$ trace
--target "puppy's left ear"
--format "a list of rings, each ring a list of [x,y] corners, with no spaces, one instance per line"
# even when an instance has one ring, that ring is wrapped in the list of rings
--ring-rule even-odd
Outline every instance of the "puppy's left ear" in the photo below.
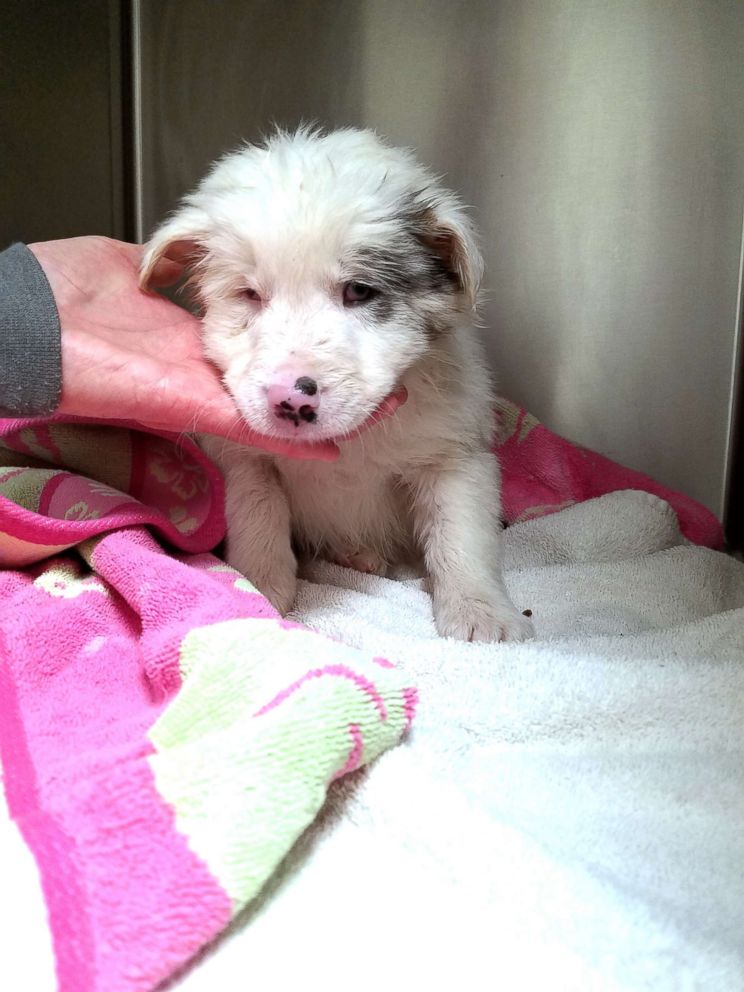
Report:
[[[180,210],[155,231],[151,239],[146,245],[140,268],[139,284],[142,289],[147,290],[172,284],[187,270],[203,258],[206,253],[206,240],[208,232],[207,218],[199,210],[189,206]]]
[[[449,274],[455,279],[469,306],[475,309],[484,270],[483,259],[478,246],[474,227],[460,205],[444,203],[429,206],[420,214],[417,235],[420,241],[440,259]]]

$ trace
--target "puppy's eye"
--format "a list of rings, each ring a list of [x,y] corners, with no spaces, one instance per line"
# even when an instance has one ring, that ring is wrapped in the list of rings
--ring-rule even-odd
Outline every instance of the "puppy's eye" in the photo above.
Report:
[[[251,288],[247,288],[243,290],[243,294],[245,298],[253,302],[258,303],[262,302],[262,298],[256,290]]]
[[[343,301],[345,306],[351,306],[367,302],[376,296],[379,291],[364,283],[353,281],[345,284],[343,291]]]

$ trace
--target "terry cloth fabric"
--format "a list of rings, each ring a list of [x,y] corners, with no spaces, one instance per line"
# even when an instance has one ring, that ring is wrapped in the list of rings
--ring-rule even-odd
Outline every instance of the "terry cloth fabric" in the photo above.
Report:
[[[286,976],[322,972],[331,989],[347,985],[361,933],[385,933],[386,953],[366,958],[367,975],[388,979],[391,959],[401,980],[473,969],[482,977],[494,963],[477,955],[499,935],[500,970],[562,964],[560,954],[535,956],[526,945],[561,949],[562,888],[545,890],[555,915],[539,916],[543,863],[510,842],[510,829],[489,833],[491,808],[542,789],[537,771],[530,779],[488,762],[469,769],[472,747],[535,738],[536,745],[571,726],[572,671],[602,686],[606,677],[596,665],[576,663],[571,643],[565,660],[536,645],[463,645],[436,638],[426,590],[318,564],[314,583],[301,583],[297,617],[339,639],[328,641],[279,619],[246,582],[206,552],[223,534],[221,478],[195,447],[135,432],[53,422],[1,425],[0,552],[7,571],[0,573],[0,738],[8,803],[40,865],[55,940],[61,988],[67,992],[145,990],[176,970],[250,899],[324,799],[327,783],[397,741],[413,713],[415,680],[426,684],[427,704],[416,734],[363,784],[360,804],[349,806],[350,775],[332,787],[330,811],[306,837],[319,851],[280,900],[255,900],[239,970],[280,986]],[[534,609],[539,637],[615,633],[637,619],[644,631],[671,602],[683,604],[667,618],[695,617],[736,599],[737,584],[697,571],[688,589],[677,561],[667,560],[643,583],[629,566],[611,581],[595,569],[583,584],[561,566],[577,561],[610,561],[642,553],[648,540],[709,560],[701,549],[681,549],[674,519],[652,495],[619,492],[596,514],[597,499],[511,528],[506,535],[507,578],[518,602]],[[602,688],[598,704],[586,688],[575,722],[580,736],[596,704],[613,734],[630,704],[620,692],[613,710]],[[236,988],[229,953],[218,953],[186,977],[207,978],[202,988]],[[538,459],[529,471],[542,480],[546,514],[564,498]],[[329,817],[350,806],[352,833],[328,832]],[[530,585],[532,568],[549,561],[554,584]],[[601,905],[590,900],[578,908],[599,933]],[[414,675],[403,676],[380,657],[383,644]],[[655,511],[650,522],[634,510],[621,511],[630,497]],[[725,635],[702,625],[694,644]],[[334,965],[328,972],[328,932],[333,934]],[[179,550],[167,553],[152,534]],[[286,954],[288,932],[298,953]]]
[[[207,552],[224,534],[221,478],[193,444],[117,429],[79,425],[5,423],[0,430],[0,554],[6,570],[0,571],[0,752],[8,807],[38,863],[52,931],[60,992],[146,992],[184,964],[250,901],[322,805],[330,782],[370,761],[401,738],[413,716],[416,692],[390,664],[283,620],[246,580]],[[177,549],[166,553],[144,524]]]
[[[327,806],[271,880],[271,888],[211,954],[186,973],[170,992],[244,992],[248,973],[259,988],[347,991],[351,973],[360,989],[502,989],[511,992],[740,992],[744,985],[744,565],[724,554],[686,543],[668,504],[643,492],[622,490],[513,527],[504,533],[505,581],[517,605],[532,608],[536,639],[520,644],[464,644],[436,637],[429,595],[421,579],[393,581],[316,561],[301,584],[294,617],[361,650],[380,652],[402,668],[421,693],[420,709],[405,745],[385,753],[367,775],[344,778],[331,789]]]

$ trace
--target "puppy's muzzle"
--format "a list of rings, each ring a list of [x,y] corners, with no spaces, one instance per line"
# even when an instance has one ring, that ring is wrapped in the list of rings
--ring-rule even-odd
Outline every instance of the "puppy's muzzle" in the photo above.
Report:
[[[319,386],[316,380],[298,370],[289,369],[278,372],[266,389],[267,403],[270,412],[276,420],[292,422],[297,429],[304,424],[311,424],[316,422],[321,399]]]

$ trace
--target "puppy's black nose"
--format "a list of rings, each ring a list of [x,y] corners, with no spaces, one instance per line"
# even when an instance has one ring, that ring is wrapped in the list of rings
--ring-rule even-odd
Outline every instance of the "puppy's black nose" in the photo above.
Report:
[[[294,384],[295,389],[308,396],[314,396],[319,389],[315,380],[307,376],[299,377]]]
[[[316,380],[306,375],[297,376],[295,371],[287,375],[283,370],[278,370],[274,381],[266,384],[266,397],[269,410],[277,419],[291,422],[296,427],[317,422],[321,400],[320,388]]]

